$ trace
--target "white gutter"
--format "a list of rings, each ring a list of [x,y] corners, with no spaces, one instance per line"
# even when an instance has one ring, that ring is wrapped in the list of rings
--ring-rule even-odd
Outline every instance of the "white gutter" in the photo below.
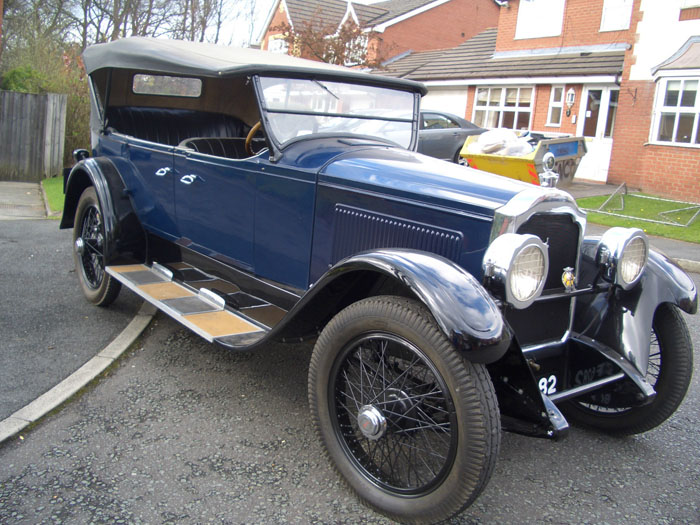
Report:
[[[598,75],[596,76],[561,76],[539,77],[488,78],[469,79],[424,81],[418,80],[428,87],[462,87],[488,85],[521,85],[544,84],[614,84],[617,78],[617,75]]]

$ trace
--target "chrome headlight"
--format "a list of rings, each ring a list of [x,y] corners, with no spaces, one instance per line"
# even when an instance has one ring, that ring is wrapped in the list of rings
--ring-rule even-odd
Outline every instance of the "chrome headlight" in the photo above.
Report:
[[[627,290],[634,286],[641,277],[648,258],[648,240],[645,233],[641,229],[631,228],[614,227],[604,233],[599,243],[596,254],[596,262],[603,268],[603,278]]]
[[[546,245],[535,235],[523,235],[511,233],[506,233],[496,238],[491,244],[487,250],[483,260],[483,266],[485,285],[493,294],[516,308],[521,309],[527,308],[542,293],[548,270],[548,251]]]

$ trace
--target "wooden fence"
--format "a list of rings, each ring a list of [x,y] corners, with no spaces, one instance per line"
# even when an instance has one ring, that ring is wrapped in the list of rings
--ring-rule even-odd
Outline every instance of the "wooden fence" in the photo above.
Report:
[[[0,180],[11,181],[38,182],[45,178],[62,174],[64,149],[67,96],[62,94],[44,94],[40,95],[5,91],[0,91]]]

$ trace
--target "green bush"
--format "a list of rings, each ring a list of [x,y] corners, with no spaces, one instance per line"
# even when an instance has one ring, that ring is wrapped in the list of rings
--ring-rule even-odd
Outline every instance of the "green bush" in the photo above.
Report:
[[[42,93],[45,80],[42,75],[31,66],[21,66],[10,70],[3,75],[0,85],[0,89],[12,91],[37,94]]]
[[[87,76],[79,55],[80,51],[69,44],[65,47],[53,44],[41,45],[37,44],[7,53],[3,53],[3,66],[9,69],[2,74],[1,89],[33,93],[44,93],[48,92],[66,94],[68,98],[67,103],[66,126],[63,163],[65,168],[71,166],[73,162],[71,154],[73,150],[80,148],[90,149],[90,138],[89,121],[90,111]]]

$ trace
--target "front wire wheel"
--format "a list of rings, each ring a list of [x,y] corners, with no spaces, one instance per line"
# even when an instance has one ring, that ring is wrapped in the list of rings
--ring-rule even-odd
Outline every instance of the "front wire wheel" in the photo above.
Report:
[[[121,286],[119,282],[106,273],[104,257],[105,239],[105,230],[100,206],[94,187],[89,187],[82,193],[77,206],[73,231],[73,251],[76,270],[81,287],[86,298],[92,303],[98,306],[107,306],[115,300],[119,293]]]
[[[485,367],[463,360],[442,334],[425,308],[414,300],[383,295],[359,301],[339,313],[324,329],[314,349],[309,370],[309,399],[312,419],[328,455],[337,469],[360,498],[383,514],[400,521],[421,523],[441,521],[457,514],[472,503],[485,487],[492,473],[500,444],[500,421],[495,393]]]
[[[645,379],[656,389],[656,395],[650,404],[634,407],[612,407],[592,402],[570,401],[563,407],[568,418],[577,423],[618,435],[631,435],[645,432],[658,426],[671,416],[682,402],[691,381],[693,366],[693,349],[691,339],[685,322],[677,307],[669,304],[662,304],[656,311],[653,319],[648,370]]]

